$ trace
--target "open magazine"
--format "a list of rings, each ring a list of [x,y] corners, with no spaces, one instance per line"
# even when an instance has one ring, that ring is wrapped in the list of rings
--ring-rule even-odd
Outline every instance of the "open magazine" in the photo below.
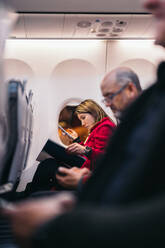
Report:
[[[48,140],[42,150],[43,151],[47,153],[55,159],[56,161],[61,163],[67,167],[71,167],[75,166],[77,167],[81,167],[83,163],[84,163],[86,159],[84,157],[77,155],[73,155],[66,152],[66,148],[49,139]]]

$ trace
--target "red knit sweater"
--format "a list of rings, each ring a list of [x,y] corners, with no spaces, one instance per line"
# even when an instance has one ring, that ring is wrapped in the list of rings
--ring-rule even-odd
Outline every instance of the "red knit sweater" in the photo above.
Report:
[[[92,152],[91,153],[84,163],[81,168],[83,168],[85,167],[91,170],[92,171],[94,170],[95,164],[96,161],[99,156],[100,155],[104,153],[105,149],[110,138],[116,126],[115,125],[108,117],[104,117],[102,120],[97,123],[96,124],[91,130],[90,134],[88,137],[88,138],[85,143],[81,142],[80,144],[86,146],[88,146],[92,148]]]

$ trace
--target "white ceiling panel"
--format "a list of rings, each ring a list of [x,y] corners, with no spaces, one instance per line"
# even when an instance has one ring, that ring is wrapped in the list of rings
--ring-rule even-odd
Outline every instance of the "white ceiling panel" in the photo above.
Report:
[[[149,23],[148,27],[145,31],[143,35],[144,38],[150,37],[152,39],[153,38],[154,40],[155,36],[156,24],[154,18],[151,18],[151,22]]]
[[[79,17],[79,15],[76,15],[73,14],[69,15],[65,15],[64,21],[64,25],[63,29],[62,38],[73,38],[75,37],[76,27],[75,23],[78,21]]]
[[[130,38],[154,38],[150,36],[152,33],[153,29],[152,22],[153,24],[153,19],[151,15],[132,15],[131,21],[130,21],[126,31],[125,33],[120,36],[126,38],[132,37]]]
[[[129,13],[142,13],[146,12],[142,7],[140,3],[140,0],[106,0],[72,0],[9,0],[9,3],[12,4],[16,11],[25,12],[77,12],[81,13],[85,12],[88,13],[92,13],[96,12],[101,13],[113,12],[122,13],[126,12]]]
[[[154,36],[154,23],[152,15],[147,15],[143,14],[139,15],[125,14],[120,14],[116,15],[112,14],[20,14],[20,18],[11,36],[18,38],[30,38],[57,39],[98,39],[124,39],[128,38],[141,39],[145,38],[148,39],[152,39]]]
[[[56,14],[43,14],[45,15],[39,14],[36,15],[32,14],[24,14],[25,22],[25,27],[27,35],[27,38],[60,38],[62,34],[63,24],[64,15],[62,14],[54,15]]]
[[[24,17],[23,15],[19,15],[19,17],[15,26],[12,32],[11,37],[14,38],[27,38],[26,35],[25,30],[25,26]]]

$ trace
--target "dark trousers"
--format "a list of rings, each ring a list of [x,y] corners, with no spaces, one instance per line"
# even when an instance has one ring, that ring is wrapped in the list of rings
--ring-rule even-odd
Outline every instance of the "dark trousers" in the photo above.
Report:
[[[55,159],[50,158],[43,161],[39,164],[37,169],[35,173],[31,183],[28,183],[26,188],[25,191],[27,195],[31,194],[35,192],[42,191],[46,191],[50,190],[54,188],[58,190],[60,190],[64,189],[63,187],[59,185],[56,178],[56,174],[58,169],[61,164],[56,161]]]

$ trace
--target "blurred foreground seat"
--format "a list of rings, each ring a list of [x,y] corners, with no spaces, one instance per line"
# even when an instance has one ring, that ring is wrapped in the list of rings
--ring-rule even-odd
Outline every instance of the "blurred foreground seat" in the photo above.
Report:
[[[6,130],[8,136],[6,144],[6,149],[3,161],[1,161],[0,166],[0,200],[15,201],[15,192],[20,180],[21,174],[26,165],[29,153],[29,151],[32,139],[32,131],[33,115],[33,111],[31,102],[32,98],[32,94],[31,90],[27,96],[25,89],[25,85],[19,81],[13,80],[8,81],[8,92],[7,101],[8,109],[6,114],[6,118],[8,123],[8,130]],[[4,247],[8,248],[13,247],[14,243],[10,226],[8,222],[5,218],[0,218],[0,247]],[[3,120],[1,120],[0,125],[3,125]]]

